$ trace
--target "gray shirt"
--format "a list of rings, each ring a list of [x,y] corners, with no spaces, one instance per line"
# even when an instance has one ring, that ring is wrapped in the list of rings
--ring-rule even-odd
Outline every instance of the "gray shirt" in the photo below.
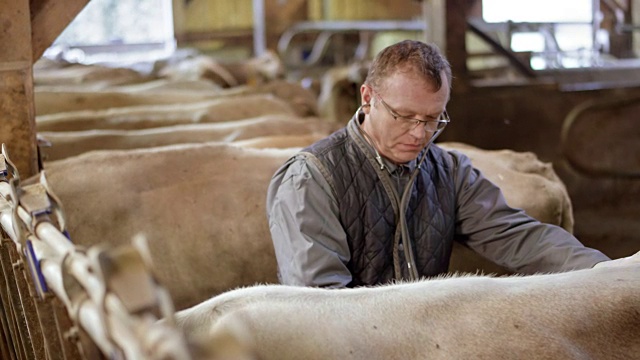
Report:
[[[344,287],[353,280],[346,264],[351,260],[347,236],[339,220],[338,205],[327,180],[316,165],[306,157],[297,154],[288,166],[283,167],[273,176],[267,195],[267,209],[269,224],[278,264],[280,281],[285,284],[307,286]],[[508,207],[500,191],[474,168],[467,157],[455,151],[451,151],[458,164],[455,188],[457,192],[457,212],[456,233],[468,238],[465,244],[496,263],[516,271],[526,273],[570,270],[591,267],[599,262],[610,259],[596,250],[585,247],[569,233],[559,227],[541,223],[529,217],[522,211]],[[399,166],[383,158],[383,162],[395,183],[400,194],[416,165],[416,160]],[[347,126],[359,126],[353,119]],[[354,131],[355,136],[363,137],[358,131]]]

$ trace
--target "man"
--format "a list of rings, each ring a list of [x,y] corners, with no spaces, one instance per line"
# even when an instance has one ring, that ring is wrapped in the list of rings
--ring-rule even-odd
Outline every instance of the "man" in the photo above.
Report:
[[[521,211],[508,207],[500,190],[480,173],[462,153],[445,151],[432,143],[450,121],[445,110],[450,95],[451,73],[450,65],[434,46],[415,41],[403,41],[383,49],[375,58],[360,90],[362,105],[346,127],[305,149],[285,163],[274,175],[268,191],[267,212],[282,283],[292,285],[335,287],[369,286],[397,279],[411,280],[447,272],[454,237],[462,239],[467,246],[498,264],[521,273],[554,272],[588,268],[609,259],[599,251],[585,247],[569,233],[559,227],[538,222]]]

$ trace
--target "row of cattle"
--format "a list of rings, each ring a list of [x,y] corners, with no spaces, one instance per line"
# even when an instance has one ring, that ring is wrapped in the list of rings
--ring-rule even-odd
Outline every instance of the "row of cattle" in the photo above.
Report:
[[[334,131],[337,124],[318,114],[317,93],[282,79],[227,88],[206,85],[211,79],[159,78],[126,82],[114,74],[115,84],[108,84],[109,76],[102,75],[95,81],[58,81],[64,85],[38,83],[38,74],[44,79],[63,78],[65,66],[58,68],[50,64],[41,67],[35,75],[36,123],[39,135],[48,145],[41,148],[48,181],[63,205],[69,233],[76,244],[86,246],[104,243],[114,246],[129,243],[137,233],[147,237],[157,277],[169,289],[177,309],[185,309],[234,288],[259,283],[276,284],[276,264],[265,214],[266,190],[271,176],[282,163],[299,149]],[[572,230],[573,222],[570,200],[564,187],[549,165],[540,161],[532,153],[517,153],[509,150],[487,151],[457,143],[443,143],[443,147],[465,153],[493,181],[502,187],[509,204],[524,209],[537,219]],[[451,271],[505,272],[479,258],[462,246],[455,246]],[[91,68],[75,66],[90,80]],[[457,282],[445,281],[445,285],[457,286]],[[109,69],[99,68],[101,74],[107,73]]]

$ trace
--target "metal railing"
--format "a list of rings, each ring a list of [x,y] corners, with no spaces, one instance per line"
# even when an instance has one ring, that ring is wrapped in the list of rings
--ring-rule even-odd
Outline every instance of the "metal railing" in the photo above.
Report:
[[[0,269],[2,273],[0,277],[0,354],[3,359],[179,359],[193,359],[184,335],[173,323],[173,305],[168,291],[158,284],[151,271],[150,256],[144,239],[136,238],[129,246],[114,248],[97,245],[84,249],[73,244],[65,230],[65,220],[61,204],[49,187],[44,171],[38,177],[23,184],[15,167],[10,160],[4,143],[0,160]]]

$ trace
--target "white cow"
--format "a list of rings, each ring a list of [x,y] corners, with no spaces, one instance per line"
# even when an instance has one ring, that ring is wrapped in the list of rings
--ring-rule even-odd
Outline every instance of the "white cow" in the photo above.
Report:
[[[224,353],[231,347],[237,355],[239,349],[245,349],[243,357],[264,360],[398,359],[409,360],[460,359],[532,359],[637,359],[640,351],[640,262],[635,265],[584,270],[555,274],[495,278],[483,276],[445,278],[367,288],[345,289],[326,289],[271,285],[254,286],[227,292],[176,314],[177,321],[189,337],[220,345],[218,351]]]

